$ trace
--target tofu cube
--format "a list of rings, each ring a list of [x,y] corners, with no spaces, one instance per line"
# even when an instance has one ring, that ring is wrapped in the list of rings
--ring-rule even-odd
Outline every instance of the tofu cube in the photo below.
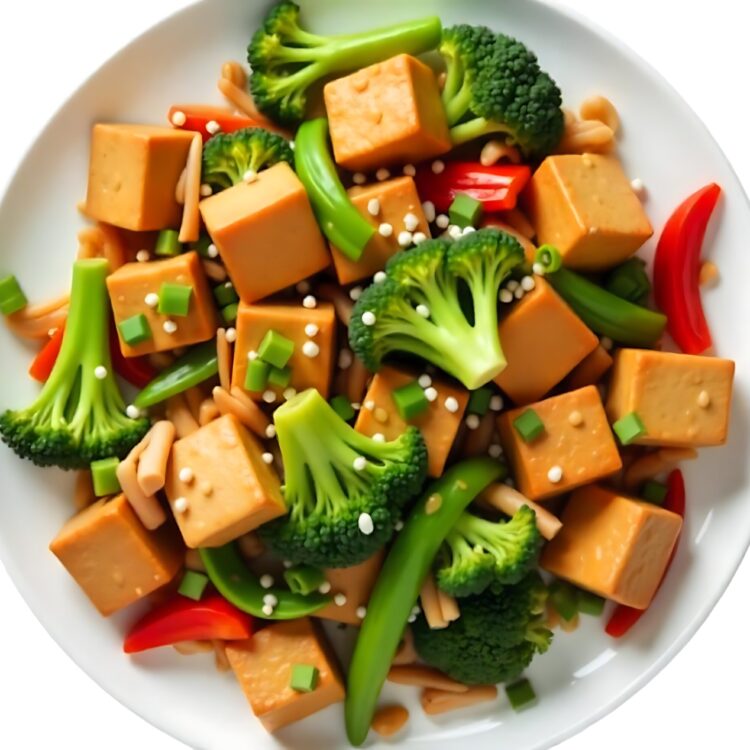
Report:
[[[215,335],[218,323],[212,293],[196,252],[189,252],[169,259],[145,263],[127,263],[107,277],[107,285],[116,325],[141,314],[146,318],[151,336],[136,344],[128,344],[118,329],[121,349],[125,357],[138,356],[168,350],[209,340]],[[187,316],[171,316],[159,314],[157,306],[148,304],[146,298],[150,295],[158,295],[164,283],[192,287]]]
[[[433,377],[433,387],[437,390],[438,398],[430,404],[424,412],[408,423],[403,420],[397,410],[391,394],[395,390],[416,380],[418,375],[388,366],[381,368],[373,378],[367,392],[355,424],[356,430],[371,437],[379,432],[388,440],[396,439],[411,425],[418,427],[423,435],[428,453],[428,474],[434,478],[441,475],[453,444],[460,428],[469,398],[469,393],[460,386]],[[457,408],[453,411],[446,407],[446,401]]]
[[[389,224],[393,232],[387,237],[377,232],[369,242],[359,260],[355,262],[349,259],[332,245],[331,248],[334,265],[338,280],[342,284],[348,284],[371,276],[376,272],[383,269],[388,259],[401,250],[398,239],[399,233],[408,229],[404,218],[411,213],[416,221],[416,229],[413,223],[408,231],[424,233],[429,239],[430,235],[429,224],[425,217],[413,178],[406,176],[362,187],[354,186],[348,191],[353,203],[370,224],[377,228],[382,224]],[[377,211],[370,211],[377,207]]]
[[[634,254],[653,233],[652,227],[618,160],[611,156],[584,154],[580,155],[560,155],[547,157],[536,171],[525,191],[526,208],[536,231],[538,245],[552,243],[560,252],[567,267],[584,270],[600,270],[619,264]]]
[[[138,231],[158,230],[179,227],[183,207],[175,200],[175,189],[186,163],[189,149],[194,133],[171,128],[126,124],[98,124],[93,127],[86,206],[86,212],[94,218],[121,228]]]
[[[676,447],[695,447],[720,445],[726,443],[735,366],[733,361],[719,358],[639,349],[621,349],[616,354],[607,403],[607,413],[612,423],[635,411],[646,428],[646,434],[633,440],[634,444]]]
[[[102,615],[107,616],[147,596],[173,579],[184,562],[184,548],[173,525],[165,524],[155,531],[148,531],[141,523],[124,495],[120,494],[110,500],[102,499],[84,509],[67,522],[50,545],[50,549],[63,565]]]
[[[611,368],[613,364],[613,357],[599,344],[595,349],[580,362],[569,374],[566,378],[564,384],[565,390],[575,390],[590,385],[597,384]]]
[[[229,662],[255,715],[269,732],[273,732],[344,700],[345,691],[341,675],[329,645],[324,641],[322,633],[308,617],[294,620],[273,623],[255,633],[251,639],[226,643],[226,652]],[[314,690],[310,692],[297,692],[290,685],[293,667],[298,664],[314,666],[318,671],[318,679]]]
[[[623,466],[604,409],[598,389],[592,385],[584,388],[559,395],[501,414],[498,421],[501,442],[511,465],[517,486],[520,492],[531,500],[542,500],[568,492],[573,489],[613,474]],[[544,431],[531,442],[526,442],[513,425],[514,420],[529,408],[533,409],[544,425]]]
[[[322,609],[316,612],[313,616],[353,625],[361,625],[362,619],[356,612],[362,607],[366,608],[371,594],[376,582],[385,557],[385,552],[381,550],[370,558],[357,565],[345,568],[324,569],[326,579],[331,585],[330,595],[342,594],[347,598],[343,606],[332,602]]]
[[[294,350],[287,365],[291,370],[291,381],[287,387],[278,387],[268,383],[266,390],[273,390],[279,399],[288,386],[299,392],[308,388],[316,388],[325,399],[329,395],[335,349],[336,323],[335,310],[330,303],[320,303],[313,310],[297,305],[271,304],[255,305],[240,304],[236,324],[237,333],[232,374],[232,385],[244,389],[250,352],[256,352],[269,329],[275,331],[294,343]],[[309,336],[305,328],[311,325],[318,327],[315,335]],[[263,392],[248,392],[251,397],[257,400],[262,398]],[[305,353],[305,345],[309,341],[317,346]]]
[[[244,302],[251,303],[279,291],[328,267],[331,259],[302,184],[288,164],[281,162],[259,173],[256,180],[250,183],[243,182],[201,201],[200,210],[208,232],[224,262],[238,294]]]
[[[324,95],[335,159],[338,164],[349,170],[367,171],[398,163],[422,161],[448,152],[452,147],[448,128],[435,75],[430,67],[410,55],[402,54],[327,83],[324,89]]]
[[[545,570],[580,587],[624,605],[644,609],[649,606],[663,576],[682,527],[680,515],[659,507],[624,496],[612,490],[590,484],[574,492],[562,516],[562,528],[555,538],[547,544],[540,563]]]
[[[517,405],[527,404],[540,399],[558,383],[598,345],[598,339],[542,277],[536,277],[536,286],[508,311],[501,320],[499,327],[501,345],[508,363],[505,369],[494,380]]]
[[[273,469],[262,460],[263,451],[259,443],[238,421],[233,415],[226,415],[209,423],[190,435],[174,443],[168,467],[165,490],[186,545],[191,548],[221,546],[286,513],[286,508],[281,492],[279,479]],[[193,476],[189,482],[180,478],[180,471],[189,467]]]

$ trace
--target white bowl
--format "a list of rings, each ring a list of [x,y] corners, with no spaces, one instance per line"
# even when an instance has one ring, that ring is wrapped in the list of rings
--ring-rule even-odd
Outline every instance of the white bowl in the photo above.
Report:
[[[415,709],[402,743],[452,749],[469,735],[475,750],[503,747],[525,750],[549,748],[606,714],[644,685],[687,643],[723,593],[750,542],[750,515],[747,511],[748,402],[750,349],[741,343],[750,312],[746,283],[750,273],[748,204],[733,170],[699,120],[663,79],[627,49],[583,20],[532,0],[506,0],[502,3],[446,0],[378,0],[377,4],[319,0],[305,3],[314,27],[331,32],[357,29],[436,12],[447,22],[483,23],[517,36],[529,44],[562,87],[567,104],[574,107],[588,94],[603,93],[615,102],[624,120],[620,151],[629,175],[642,178],[648,190],[647,210],[656,228],[686,195],[711,180],[722,184],[725,195],[706,242],[706,252],[723,270],[721,287],[704,295],[718,353],[737,359],[737,378],[729,445],[704,452],[687,470],[688,508],[685,530],[675,564],[652,609],[627,639],[614,642],[603,633],[603,620],[588,618],[574,635],[559,634],[550,653],[536,660],[529,673],[541,698],[538,708],[516,715],[503,700],[435,720],[424,718],[410,689],[386,686],[384,697],[405,702]],[[0,453],[3,500],[0,506],[0,553],[15,583],[41,622],[74,660],[106,690],[145,719],[193,747],[206,748],[333,748],[346,747],[341,706],[336,706],[271,738],[259,727],[232,675],[217,675],[209,657],[184,658],[167,649],[130,659],[121,652],[122,637],[138,612],[129,611],[103,621],[46,547],[71,512],[72,477],[19,461],[3,446]],[[0,207],[0,266],[17,274],[34,299],[65,290],[78,227],[75,204],[84,195],[90,125],[97,120],[162,122],[171,103],[218,101],[214,86],[221,61],[241,58],[265,3],[242,0],[204,0],[158,25],[116,55],[75,93],[49,124],[22,163]],[[0,326],[2,408],[24,405],[37,389],[25,376],[31,351]]]

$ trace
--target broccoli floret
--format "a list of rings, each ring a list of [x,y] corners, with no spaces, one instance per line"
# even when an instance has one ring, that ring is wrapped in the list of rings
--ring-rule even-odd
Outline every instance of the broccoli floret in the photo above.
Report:
[[[125,405],[112,368],[109,346],[109,303],[105,281],[109,264],[103,259],[78,260],[74,265],[69,312],[61,349],[51,374],[35,402],[24,410],[9,410],[0,415],[0,436],[20,457],[28,459],[40,466],[54,465],[66,469],[86,469],[93,460],[114,456],[122,457],[143,437],[149,426],[147,419],[131,419],[125,415]]]
[[[261,527],[260,533],[278,555],[288,560],[324,567],[346,567],[360,563],[372,555],[390,539],[403,507],[421,489],[426,473],[427,451],[419,429],[410,426],[398,439],[388,442],[379,442],[357,432],[342,419],[316,390],[310,389],[289,400],[273,414],[285,475],[284,495],[288,510],[287,515]],[[361,514],[369,514],[373,529],[368,529],[369,520]]]
[[[252,68],[250,84],[254,99],[260,110],[273,119],[282,123],[295,124],[304,119],[307,102],[307,91],[312,84],[329,75],[362,68],[401,53],[418,54],[436,48],[440,40],[442,28],[440,20],[434,17],[403,23],[391,27],[349,35],[323,36],[310,33],[301,27],[299,20],[299,6],[293,2],[286,0],[272,8],[261,27],[255,34],[248,48],[248,59]]]
[[[225,189],[242,182],[248,172],[256,173],[282,161],[293,164],[294,160],[294,153],[289,142],[283,137],[262,128],[245,128],[229,133],[220,133],[208,140],[203,149],[202,181],[214,187]]]
[[[547,591],[537,572],[529,574],[517,584],[500,588],[490,587],[481,594],[462,599],[460,603],[461,616],[444,629],[431,630],[422,614],[412,626],[416,650],[425,662],[441,670],[454,679],[467,684],[492,684],[511,681],[520,675],[531,662],[536,653],[546,653],[552,640],[552,632],[545,626],[544,613]]]
[[[530,507],[522,506],[508,522],[492,522],[467,512],[463,513],[447,538],[437,561],[436,576],[439,587],[453,596],[462,597],[480,593],[493,583],[503,585],[514,584],[520,581],[536,563],[542,540],[536,524],[536,514]]]
[[[366,287],[353,309],[349,331],[350,345],[370,371],[377,371],[383,359],[394,351],[423,358],[454,376],[470,389],[478,388],[497,376],[506,365],[498,334],[497,300],[500,286],[509,273],[524,260],[523,249],[515,238],[500,229],[487,228],[466,235],[454,243],[442,239],[428,240],[412,250],[395,255],[386,266],[386,280]]]
[[[562,136],[563,126],[560,89],[548,74],[540,69],[536,55],[521,42],[503,34],[494,35],[487,28],[461,25],[445,30],[440,50],[446,62],[447,74],[443,100],[454,144],[460,144],[493,133],[504,133],[509,143],[518,146],[526,156],[543,157],[553,150]]]

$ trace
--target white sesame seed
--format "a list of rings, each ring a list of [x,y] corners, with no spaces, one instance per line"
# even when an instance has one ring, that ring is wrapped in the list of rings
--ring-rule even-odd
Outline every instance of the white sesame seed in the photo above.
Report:
[[[272,607],[277,607],[278,601],[277,597],[273,594],[267,594],[263,596],[263,603]]]
[[[408,212],[403,218],[403,222],[406,230],[410,232],[414,232],[419,225],[419,218],[412,212]]]
[[[365,183],[367,179],[365,174],[359,172],[355,172],[352,177],[352,181],[357,185],[361,185]]]
[[[180,127],[184,126],[187,120],[185,112],[178,110],[172,113],[171,119],[171,123],[176,127]]]
[[[228,327],[225,332],[225,338],[228,343],[234,343],[237,338],[237,330],[233,327]]]
[[[365,606],[358,606],[355,612],[356,616],[360,619],[364,619],[366,616],[367,610]]]
[[[247,356],[248,361],[253,361],[257,359],[258,355],[257,351],[253,350],[249,350],[251,351],[248,351]]]
[[[189,484],[193,482],[194,478],[194,473],[192,468],[186,466],[180,469],[178,475],[180,481],[184,483]]]
[[[351,351],[347,349],[343,349],[339,352],[338,359],[338,365],[340,369],[348,369],[351,365],[353,361],[353,355]]]
[[[415,615],[410,615],[407,620],[408,623],[410,624],[415,622],[417,618],[417,616]]]
[[[318,592],[322,594],[328,594],[331,590],[332,587],[330,582],[326,581],[324,581],[318,588]]]
[[[381,223],[378,228],[378,231],[380,235],[387,238],[393,235],[393,226],[389,223]]]
[[[430,318],[430,310],[428,306],[423,304],[418,304],[416,308],[417,314],[424,318]]]
[[[352,402],[351,405],[352,409],[356,410],[354,411],[359,411],[361,408],[361,403],[357,402]]]
[[[434,402],[437,400],[438,394],[437,390],[431,386],[426,388],[425,388],[424,392],[425,396],[429,402]]]
[[[462,230],[460,226],[454,225],[450,225],[448,228],[448,235],[454,240],[459,239],[462,235]]]
[[[636,195],[640,198],[644,198],[646,192],[644,182],[639,178],[632,179],[630,184],[631,188]]]
[[[504,404],[503,398],[498,394],[496,394],[491,397],[489,404],[489,409],[496,412],[502,411]]]
[[[306,295],[310,292],[311,286],[310,282],[306,280],[302,280],[296,284],[296,291],[300,294]]]
[[[573,410],[568,416],[568,421],[572,426],[576,427],[580,426],[583,422],[583,416],[579,410]]]
[[[526,275],[521,280],[521,287],[525,292],[531,291],[536,287],[536,283],[533,277]]]
[[[269,424],[266,428],[265,430],[265,434],[266,438],[271,439],[273,439],[276,435],[276,429],[274,425],[273,424]]]
[[[274,460],[274,457],[272,453],[268,452],[264,452],[261,457],[264,463],[268,465],[272,464]]]
[[[424,389],[429,388],[432,384],[432,379],[430,375],[426,373],[423,374],[418,377],[418,385]]]
[[[525,294],[525,289],[524,291],[523,287],[519,286],[515,291],[514,293],[514,297],[519,300],[522,299]]]
[[[416,175],[416,167],[412,164],[407,164],[403,166],[402,171],[404,175],[412,177]]]
[[[104,380],[108,375],[108,371],[106,367],[100,365],[95,367],[94,371],[94,375],[96,379],[100,380]]]
[[[536,262],[532,266],[533,273],[540,276],[545,276],[545,268],[543,264]]]
[[[434,222],[436,218],[436,209],[435,204],[431,201],[426,201],[422,203],[422,209],[426,219],[428,223]]]
[[[372,399],[368,399],[364,401],[363,406],[366,410],[372,411],[376,408],[376,404],[374,400]]]
[[[417,604],[416,604],[412,607],[411,614],[417,616],[421,613],[421,607]]]
[[[262,588],[266,589],[270,589],[274,584],[274,578],[268,574],[264,574],[260,576],[259,582]]]
[[[353,461],[352,465],[355,471],[363,471],[367,466],[367,459],[362,456],[357,456]]]
[[[136,258],[137,262],[148,262],[150,259],[150,251],[143,249],[136,252]]]
[[[344,606],[347,602],[347,598],[345,594],[341,593],[337,593],[334,597],[334,601],[335,605],[340,607]]]
[[[165,333],[170,334],[174,334],[178,328],[177,323],[171,320],[166,320],[163,324],[163,329]]]
[[[385,434],[377,432],[379,433],[377,433],[373,434],[371,439],[376,442],[382,443],[386,442]]]
[[[186,512],[188,508],[188,500],[184,497],[179,497],[175,499],[173,504],[173,508],[175,512],[182,514]]]
[[[450,222],[449,216],[445,214],[439,214],[435,220],[436,225],[441,229],[445,229],[449,226]]]
[[[207,253],[210,258],[214,258],[218,257],[218,249],[214,243],[208,245],[207,249]]]
[[[511,302],[513,299],[513,293],[508,290],[504,288],[499,291],[499,301],[506,304]]]
[[[698,395],[697,400],[698,406],[705,409],[709,407],[711,400],[710,395],[707,390],[702,390]]]
[[[434,174],[438,174],[442,173],[445,169],[445,163],[441,160],[436,160],[432,162],[431,169]]]
[[[415,232],[413,236],[413,241],[416,246],[420,245],[428,239],[427,235],[422,232]]]
[[[511,279],[505,284],[505,288],[509,291],[511,292],[515,292],[519,287],[519,283],[516,279]]]
[[[467,226],[463,228],[462,233],[463,235],[467,235],[472,233],[476,231],[476,228],[470,225],[467,225]]]
[[[456,413],[459,409],[459,404],[456,398],[452,396],[450,396],[445,399],[444,405],[447,410],[452,413]]]
[[[368,201],[367,208],[369,214],[373,216],[377,216],[380,212],[381,208],[380,202],[378,198],[373,198]]]
[[[405,248],[410,246],[413,242],[413,236],[411,232],[407,231],[401,231],[398,235],[397,240],[400,247]]]
[[[313,323],[309,323],[305,325],[304,332],[308,337],[312,337],[316,336],[319,332],[319,326]]]
[[[363,290],[361,286],[354,286],[349,292],[350,297],[353,301],[357,301],[361,295]]]
[[[361,317],[362,323],[367,326],[373,326],[376,322],[376,317],[373,312],[368,310],[363,313]]]
[[[373,279],[373,283],[380,284],[386,281],[387,277],[386,273],[383,271],[379,271],[374,274]]]
[[[140,409],[134,405],[131,404],[126,407],[126,416],[131,419],[139,419],[141,415]]]
[[[385,168],[381,168],[376,171],[375,175],[377,180],[381,182],[387,180],[390,176],[390,171]]]
[[[285,389],[283,393],[284,399],[288,401],[295,397],[297,393],[296,389],[294,387],[290,387],[286,389]]]
[[[155,308],[159,303],[159,294],[152,292],[145,295],[144,302],[149,308]]]
[[[203,183],[205,184],[201,184],[199,192],[201,197],[208,197],[212,195],[213,191],[212,187],[208,184]]]
[[[465,423],[468,429],[472,430],[476,430],[479,426],[480,420],[479,416],[475,414],[471,414],[466,417]]]
[[[315,309],[317,306],[317,299],[312,295],[307,295],[303,298],[302,305],[307,309]]]
[[[270,617],[273,613],[274,609],[272,606],[268,604],[264,604],[262,607],[262,614],[268,617]]]
[[[396,532],[401,531],[404,527],[404,523],[402,520],[398,520],[394,525],[394,528]]]
[[[502,455],[503,451],[501,445],[497,444],[491,444],[488,449],[488,455],[493,458],[498,458]]]
[[[606,336],[602,336],[600,340],[600,344],[604,349],[608,351],[613,348],[613,343],[612,339]]]
[[[309,341],[305,341],[302,347],[302,351],[303,355],[309,358],[314,358],[318,356],[320,352],[320,348],[318,344],[311,340],[307,340]]]
[[[371,535],[374,531],[374,525],[372,517],[367,513],[361,513],[358,519],[358,525],[359,529],[363,534],[367,535]]]
[[[561,481],[563,474],[562,468],[558,465],[554,465],[548,470],[547,475],[548,480],[552,483],[558,483]]]
[[[270,389],[263,392],[262,396],[262,400],[266,403],[271,404],[276,401],[276,393]]]
[[[212,135],[214,135],[220,131],[221,127],[219,123],[215,120],[211,120],[207,122],[205,127],[207,132]]]

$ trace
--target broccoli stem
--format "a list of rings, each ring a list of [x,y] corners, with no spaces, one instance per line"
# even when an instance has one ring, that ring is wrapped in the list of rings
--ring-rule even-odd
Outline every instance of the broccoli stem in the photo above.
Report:
[[[456,145],[460,145],[466,143],[482,136],[494,133],[502,133],[509,134],[510,132],[507,126],[499,122],[494,122],[481,117],[478,117],[463,123],[453,126],[450,131],[452,142]]]
[[[469,85],[464,84],[456,91],[454,95],[444,101],[447,120],[449,125],[452,126],[459,122],[466,114],[470,107],[472,99],[472,91]]]

